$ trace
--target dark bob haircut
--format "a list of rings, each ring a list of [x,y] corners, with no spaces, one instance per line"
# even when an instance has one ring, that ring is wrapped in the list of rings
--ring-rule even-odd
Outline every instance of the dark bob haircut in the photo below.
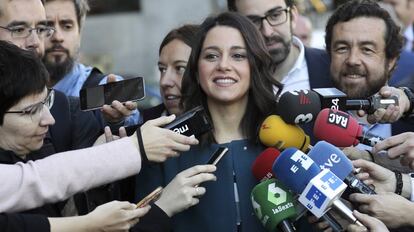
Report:
[[[271,77],[273,68],[272,63],[272,59],[268,52],[262,36],[256,27],[246,17],[234,12],[226,12],[214,17],[207,18],[201,25],[196,37],[186,70],[184,74],[182,85],[182,100],[183,108],[186,111],[200,105],[204,107],[210,115],[207,104],[207,98],[198,81],[198,63],[203,44],[207,34],[212,28],[219,26],[225,26],[237,29],[241,34],[246,45],[247,57],[250,68],[250,84],[247,107],[246,111],[242,118],[241,125],[240,125],[243,135],[250,139],[257,139],[257,131],[264,118],[270,114],[276,112],[276,96],[273,91],[273,86],[279,87],[279,93],[283,85]],[[213,139],[212,134],[210,134],[210,139]]]
[[[25,97],[36,94],[39,94],[43,92],[46,86],[48,79],[48,72],[39,58],[34,52],[23,50],[16,46],[5,41],[0,41],[0,125],[3,125],[3,123],[5,112],[18,103]]]

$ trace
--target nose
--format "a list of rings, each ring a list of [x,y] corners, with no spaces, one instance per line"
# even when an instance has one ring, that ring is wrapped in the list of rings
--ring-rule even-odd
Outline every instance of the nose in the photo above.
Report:
[[[166,73],[161,73],[160,84],[161,87],[164,88],[170,88],[174,86],[175,82],[174,81],[175,77],[174,71],[173,73],[172,68],[168,67],[165,72]]]
[[[265,19],[262,20],[262,25],[260,29],[261,32],[264,37],[271,37],[274,32],[273,27],[268,23],[269,22]]]
[[[231,69],[230,61],[229,60],[229,56],[223,54],[223,55],[219,62],[218,66],[218,70],[223,71],[227,71]]]
[[[43,41],[41,41],[37,33],[33,29],[30,34],[26,39],[26,44],[25,49],[30,50],[36,50],[40,47],[40,43],[43,43]]]
[[[57,28],[56,26],[55,31],[51,37],[50,39],[52,42],[59,43],[63,42],[64,38],[63,34],[62,33],[60,28],[58,26]]]
[[[359,49],[353,48],[349,53],[348,57],[347,58],[346,63],[349,65],[359,65],[361,64],[360,53],[358,50]]]
[[[51,114],[49,109],[45,106],[42,112],[41,113],[40,125],[44,127],[45,126],[50,126],[55,124],[55,120],[53,116]]]

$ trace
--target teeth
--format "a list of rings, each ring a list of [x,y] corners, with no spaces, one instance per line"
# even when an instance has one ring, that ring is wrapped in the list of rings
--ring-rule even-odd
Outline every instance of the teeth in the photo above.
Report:
[[[360,75],[347,75],[348,78],[356,79],[361,78],[363,77]]]
[[[177,96],[173,96],[169,95],[171,96],[167,96],[165,97],[169,100],[174,100],[180,98]]]
[[[214,80],[215,83],[224,84],[235,83],[236,81],[232,79],[228,78],[221,78]]]

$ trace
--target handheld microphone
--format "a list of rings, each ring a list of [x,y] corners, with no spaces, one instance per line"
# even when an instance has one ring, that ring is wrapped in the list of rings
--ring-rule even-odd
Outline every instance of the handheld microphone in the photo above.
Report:
[[[336,176],[345,182],[348,186],[352,193],[375,194],[377,193],[367,185],[357,178],[353,173],[353,167],[352,163],[341,150],[331,144],[324,141],[320,141],[314,146],[308,154],[309,157],[314,160],[315,163],[318,164],[321,169],[328,169],[333,172]]]
[[[305,124],[310,122],[315,119],[321,108],[321,103],[318,95],[316,92],[309,90],[302,90],[298,91],[293,91],[285,92],[280,98],[278,104],[280,109],[286,109],[279,112],[280,115],[285,122],[291,124]],[[285,106],[289,106],[288,110]]]
[[[212,126],[208,117],[203,107],[202,106],[198,106],[186,112],[178,117],[172,122],[164,126],[164,128],[174,131],[174,132],[188,136],[194,135],[197,136],[202,134],[212,129]]]
[[[299,126],[295,125],[288,124],[283,121],[280,116],[274,115],[270,115],[263,122],[259,131],[259,138],[262,143],[266,146],[271,147],[275,147],[279,149],[284,149],[290,147],[294,147],[306,152],[309,148],[310,142],[310,138],[305,133]]]
[[[365,100],[346,100],[346,109],[349,110],[363,110],[367,112],[368,114],[372,114],[377,110],[381,108],[382,108],[386,109],[388,106],[392,104],[397,106],[399,104],[398,99],[398,97],[394,95],[389,97],[389,98],[384,99],[383,97],[382,99],[380,95],[374,95]]]
[[[296,216],[296,211],[293,196],[288,190],[280,181],[273,179],[269,179],[262,182],[254,187],[251,193],[251,198],[254,211],[256,215],[268,232],[269,231],[277,231],[277,229],[286,232],[292,232],[296,230],[290,220],[291,219],[293,220]]]
[[[279,155],[280,155],[280,151],[274,148],[267,148],[257,157],[252,166],[252,172],[256,179],[260,181],[263,181],[272,178],[276,177],[275,176],[272,171],[272,167],[274,162]]]
[[[289,148],[282,152],[273,165],[273,171],[286,186],[294,192],[300,194],[299,201],[318,218],[325,214],[330,208],[332,206],[344,215],[349,220],[353,223],[357,223],[358,225],[362,225],[353,215],[351,210],[338,199],[346,188],[346,185],[337,177],[333,173],[326,169],[320,172],[320,168],[316,165],[312,159],[302,152],[294,148]]]
[[[398,96],[392,96],[385,99],[378,95],[374,95],[366,99],[360,99],[356,100],[352,99],[348,100],[346,94],[335,88],[318,88],[311,90],[303,90],[286,92],[281,97],[278,104],[284,106],[289,106],[289,110],[280,111],[279,113],[285,122],[292,124],[303,124],[308,123],[315,119],[318,112],[322,109],[326,108],[343,111],[350,110],[363,110],[370,114],[374,113],[377,109],[382,108],[386,109],[390,104],[398,105]],[[279,107],[284,108],[286,107]]]
[[[342,147],[354,146],[360,143],[367,145],[372,146],[384,140],[382,137],[376,136],[369,133],[364,132],[362,126],[358,124],[357,120],[348,114],[344,112],[335,110],[327,109],[323,109],[318,115],[315,122],[313,131],[316,138],[324,140],[337,146]]]

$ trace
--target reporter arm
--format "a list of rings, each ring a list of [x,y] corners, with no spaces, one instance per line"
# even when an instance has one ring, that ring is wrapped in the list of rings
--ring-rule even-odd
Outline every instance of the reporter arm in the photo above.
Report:
[[[133,232],[167,232],[171,230],[171,220],[169,216],[160,208],[159,208],[157,204],[151,204],[151,208],[149,212],[139,220],[141,221],[135,225],[130,231]]]
[[[136,174],[141,170],[141,159],[136,139],[128,137],[95,147],[56,154],[43,159],[26,163],[18,163],[14,165],[0,165],[0,177],[3,181],[0,190],[0,212],[15,212],[37,207],[49,203],[60,201],[78,192],[84,191],[105,184]]]

